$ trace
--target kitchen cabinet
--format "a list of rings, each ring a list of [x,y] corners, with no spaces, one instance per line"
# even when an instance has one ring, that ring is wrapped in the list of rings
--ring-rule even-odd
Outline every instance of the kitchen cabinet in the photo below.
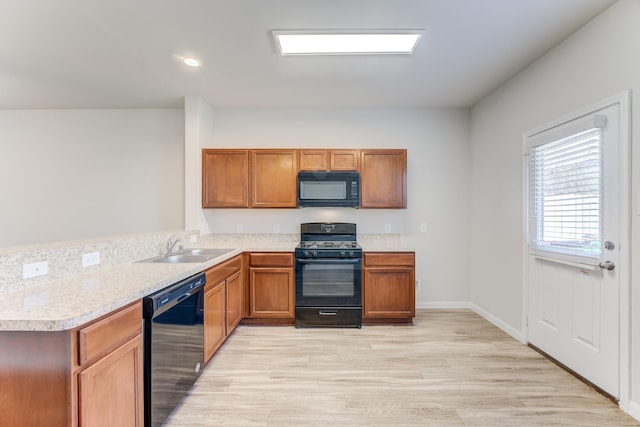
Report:
[[[207,363],[226,338],[225,302],[226,298],[225,280],[207,287],[204,294],[204,362]]]
[[[376,323],[411,323],[415,313],[415,252],[391,252],[381,253],[364,253],[363,278],[363,322]]]
[[[208,208],[297,208],[297,171],[360,171],[360,208],[407,208],[407,153],[406,149],[227,149],[203,149],[202,154],[202,207]]]
[[[203,149],[202,154],[202,208],[295,208],[297,204],[297,186],[298,154],[296,150],[258,149],[254,150],[242,149],[238,150],[226,149]]]
[[[325,150],[308,150],[299,150],[299,170],[304,171],[358,171],[359,163],[359,151],[347,149]]]
[[[204,297],[204,357],[205,363],[211,358],[239,323],[242,317],[242,307],[243,303],[242,294],[242,256],[240,255],[211,268],[206,271],[206,281]]]
[[[262,150],[251,150],[251,178],[250,182],[251,194],[250,207],[255,208],[297,208],[297,173],[298,169],[297,162],[297,150],[278,150],[264,149]]]
[[[204,149],[202,153],[202,208],[249,208],[249,150],[230,150]]]
[[[293,323],[295,314],[295,288],[293,262],[293,253],[250,253],[249,258],[249,311],[246,323]]]
[[[118,425],[143,426],[142,305],[139,301],[80,327],[65,331],[0,331],[0,399],[3,409],[1,417],[2,425],[54,426],[109,426]]]
[[[360,208],[407,208],[407,184],[406,180],[407,164],[406,149],[378,149],[374,150],[360,150],[361,201]]]

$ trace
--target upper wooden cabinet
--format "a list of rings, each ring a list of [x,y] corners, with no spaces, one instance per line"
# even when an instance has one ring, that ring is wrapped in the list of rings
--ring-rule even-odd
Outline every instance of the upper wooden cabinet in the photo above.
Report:
[[[202,160],[202,207],[207,208],[249,208],[249,150],[230,150],[204,149]]]
[[[202,164],[202,207],[210,208],[297,208],[297,174],[298,170],[311,171],[360,171],[360,180],[361,208],[407,208],[407,149],[300,149],[204,149]]]
[[[298,155],[297,150],[277,150],[265,149],[263,150],[251,150],[251,179],[250,183],[251,195],[250,206],[265,208],[297,208],[297,159]]]
[[[269,149],[261,150],[204,149],[202,155],[202,207],[207,208],[295,208],[297,204],[297,150],[273,150]]]
[[[407,187],[406,178],[407,164],[406,149],[377,149],[373,150],[360,150],[361,200],[361,208],[407,208]]]
[[[334,150],[299,150],[299,170],[304,171],[357,171],[359,166],[359,150],[340,149]]]

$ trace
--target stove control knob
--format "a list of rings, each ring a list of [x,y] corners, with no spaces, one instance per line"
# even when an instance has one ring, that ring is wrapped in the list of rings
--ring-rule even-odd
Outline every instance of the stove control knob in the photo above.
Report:
[[[341,251],[340,253],[341,257],[346,257],[347,255],[346,251]]]
[[[318,256],[318,252],[317,251],[313,251],[313,256],[316,257]]]
[[[349,254],[352,258],[354,255],[354,251],[349,251]]]
[[[304,251],[303,252],[304,256],[308,257],[310,256],[310,252],[306,250]]]

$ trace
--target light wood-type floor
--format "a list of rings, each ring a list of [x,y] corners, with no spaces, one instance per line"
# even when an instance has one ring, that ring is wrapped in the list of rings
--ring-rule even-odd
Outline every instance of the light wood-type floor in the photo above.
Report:
[[[412,326],[366,326],[361,329],[296,329],[292,327],[240,326],[209,363],[194,387],[164,425],[173,427],[232,426],[628,426],[640,423],[620,410],[617,405],[533,350],[521,344],[476,314],[466,310],[421,310]]]

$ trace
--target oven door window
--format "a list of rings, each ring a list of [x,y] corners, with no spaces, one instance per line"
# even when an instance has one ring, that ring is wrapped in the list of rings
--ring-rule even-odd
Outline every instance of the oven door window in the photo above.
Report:
[[[302,296],[307,297],[350,297],[354,296],[354,267],[351,263],[346,265],[340,264],[307,264],[303,266],[302,283]]]
[[[296,261],[296,306],[302,307],[323,306],[327,307],[334,306],[342,306],[346,307],[361,306],[361,288],[362,278],[361,259],[344,259],[334,260],[324,259],[318,260],[302,259]]]

